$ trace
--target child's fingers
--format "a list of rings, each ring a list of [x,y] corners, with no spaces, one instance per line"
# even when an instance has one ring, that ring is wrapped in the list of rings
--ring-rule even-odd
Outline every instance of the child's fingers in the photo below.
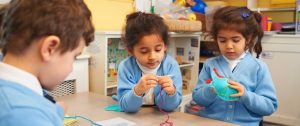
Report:
[[[150,74],[145,74],[147,75],[143,75],[143,78],[146,80],[153,80],[158,81],[158,79],[156,75]]]
[[[152,85],[157,83],[157,81],[153,80],[147,80],[147,84],[146,82],[147,85]]]
[[[164,80],[159,80],[158,83],[161,84],[166,83],[170,83],[170,80],[166,79],[162,79]]]
[[[241,85],[239,83],[231,80],[230,80],[227,82],[231,85]]]
[[[162,88],[171,87],[171,84],[169,83],[162,83],[161,86]]]
[[[229,87],[235,89],[239,89],[240,86],[234,85],[229,85]]]
[[[162,83],[160,84],[164,83],[172,81],[170,80],[172,79],[168,76],[160,76],[162,77],[158,77],[158,83]]]
[[[243,95],[244,93],[244,87],[241,85],[229,85],[229,87],[237,90],[239,92],[236,94],[231,94],[230,96],[234,97],[238,97]]]
[[[236,94],[232,94],[229,96],[234,97],[239,97],[243,95],[241,92]]]

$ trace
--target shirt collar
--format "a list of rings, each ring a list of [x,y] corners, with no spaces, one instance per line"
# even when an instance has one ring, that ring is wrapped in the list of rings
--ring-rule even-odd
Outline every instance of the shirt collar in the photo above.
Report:
[[[0,79],[2,79],[12,81],[24,86],[32,90],[42,96],[43,96],[43,93],[41,85],[38,80],[35,76],[27,72],[15,67],[5,63],[1,62],[0,63]]]
[[[244,52],[239,56],[241,57],[238,57],[238,58],[234,60],[230,60],[223,55],[224,59],[228,62],[230,70],[233,71],[233,70],[237,65],[246,55],[248,51]]]

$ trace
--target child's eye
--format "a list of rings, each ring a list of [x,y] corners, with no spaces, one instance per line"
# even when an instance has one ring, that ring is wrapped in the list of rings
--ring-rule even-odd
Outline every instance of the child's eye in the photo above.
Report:
[[[140,53],[144,54],[148,52],[147,51],[146,49],[142,49],[141,51],[140,49]]]
[[[158,47],[154,50],[157,52],[160,52],[162,49],[162,47]]]
[[[225,43],[227,41],[225,40],[219,40],[220,43]]]
[[[233,39],[233,42],[237,43],[240,42],[240,39]]]
[[[160,50],[162,49],[158,49],[154,51],[159,52],[162,51]]]
[[[226,39],[222,38],[218,38],[218,41],[222,43],[226,42]]]

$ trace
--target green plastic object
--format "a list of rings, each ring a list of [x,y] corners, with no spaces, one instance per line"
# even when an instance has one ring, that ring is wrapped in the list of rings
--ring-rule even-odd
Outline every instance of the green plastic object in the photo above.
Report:
[[[226,101],[234,101],[239,100],[240,97],[232,97],[229,95],[238,93],[238,91],[236,89],[230,88],[228,82],[227,84],[228,80],[228,79],[223,77],[220,75],[218,73],[216,68],[213,68],[213,72],[211,72],[212,80],[208,85],[209,86],[213,88],[214,88],[214,91],[215,89],[217,96]]]
[[[123,111],[118,104],[112,104],[114,105],[109,105],[106,107],[105,108],[106,111],[112,111],[119,112],[123,112]]]

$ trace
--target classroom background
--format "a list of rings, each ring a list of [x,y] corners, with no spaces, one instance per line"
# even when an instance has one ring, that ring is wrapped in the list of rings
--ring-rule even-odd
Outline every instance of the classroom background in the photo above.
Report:
[[[180,66],[183,77],[183,100],[178,111],[185,112],[185,104],[189,103],[191,99],[191,92],[197,82],[199,72],[205,60],[210,57],[218,55],[218,49],[208,34],[213,11],[218,8],[224,6],[246,6],[251,10],[260,12],[263,16],[261,24],[266,36],[262,39],[263,51],[261,55],[261,59],[266,62],[270,70],[276,88],[279,105],[278,110],[270,116],[264,117],[265,125],[300,125],[300,92],[299,94],[300,85],[298,77],[300,73],[300,0],[202,0],[196,0],[191,5],[184,0],[89,0],[85,0],[93,15],[93,22],[96,29],[95,40],[89,47],[87,47],[82,55],[78,57],[74,64],[73,71],[59,87],[54,91],[49,93],[55,97],[60,97],[85,92],[92,92],[103,95],[113,97],[116,92],[116,82],[118,65],[122,59],[126,58],[128,54],[121,43],[121,31],[125,22],[126,15],[134,11],[145,11],[149,13],[157,13],[164,17],[170,28],[170,43],[168,53],[175,57]],[[170,8],[169,4],[174,2],[185,9],[175,7]],[[8,0],[0,0],[0,6],[10,1]],[[168,11],[159,9],[168,7]],[[194,10],[186,9],[195,7]]]

